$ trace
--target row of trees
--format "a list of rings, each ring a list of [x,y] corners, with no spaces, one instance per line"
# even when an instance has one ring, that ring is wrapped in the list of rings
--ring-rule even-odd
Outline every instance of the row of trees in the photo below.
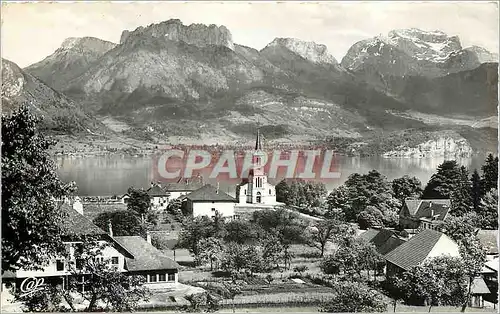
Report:
[[[327,216],[340,209],[344,214],[346,220],[352,222],[358,222],[361,228],[378,225],[379,226],[395,227],[398,223],[397,212],[401,205],[401,200],[407,197],[412,196],[418,193],[420,183],[417,178],[404,177],[395,181],[391,184],[386,177],[381,174],[376,170],[372,170],[366,174],[360,174],[356,173],[349,176],[345,183],[331,192],[327,199],[328,210],[326,214]]]
[[[497,210],[498,202],[497,184],[498,176],[498,157],[494,157],[490,154],[481,168],[482,172],[481,176],[476,169],[470,176],[468,171],[464,166],[460,166],[454,161],[446,161],[439,166],[436,173],[432,176],[423,192],[422,198],[426,199],[435,198],[451,198],[451,209],[450,214],[459,218],[474,212],[479,219],[475,219],[478,228],[487,229],[498,229],[498,214]]]
[[[290,246],[295,243],[304,243],[304,231],[306,226],[296,213],[283,209],[276,210],[264,210],[254,212],[251,220],[234,220],[227,222],[218,214],[214,218],[202,217],[188,218],[184,221],[182,230],[179,236],[178,247],[189,249],[198,264],[210,263],[212,269],[222,269],[230,271],[237,271],[246,270],[252,272],[280,267],[280,263],[285,267],[289,266],[291,258]]]

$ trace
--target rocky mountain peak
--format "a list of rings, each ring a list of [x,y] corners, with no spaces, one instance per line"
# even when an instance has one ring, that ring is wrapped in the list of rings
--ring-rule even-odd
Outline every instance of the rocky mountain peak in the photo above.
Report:
[[[310,61],[315,63],[338,64],[337,60],[329,53],[327,48],[325,45],[312,42],[305,41],[293,38],[275,38],[272,42],[267,45],[264,49],[274,47],[282,46],[302,57]]]
[[[120,44],[142,38],[146,37],[153,38],[164,38],[173,41],[182,41],[186,43],[200,47],[204,47],[210,45],[224,46],[234,50],[234,45],[230,31],[224,26],[197,24],[185,25],[178,19],[173,19],[156,24],[152,24],[146,27],[139,27],[133,31],[126,30],[122,32]]]
[[[403,51],[409,55],[421,60],[426,60],[436,62],[442,62],[452,53],[461,50],[462,48],[459,38],[456,36],[449,36],[441,31],[426,31],[414,28],[409,29],[401,29],[390,31],[385,41]]]
[[[107,41],[103,40],[93,37],[71,37],[65,39],[59,49],[63,51],[71,50],[74,51],[82,51],[100,53],[104,53],[114,48],[117,44]]]

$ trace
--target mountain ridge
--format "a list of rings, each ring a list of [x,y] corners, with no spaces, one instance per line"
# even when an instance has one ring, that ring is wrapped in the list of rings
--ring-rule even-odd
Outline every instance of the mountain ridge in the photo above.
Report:
[[[495,83],[499,78],[492,73],[498,63],[483,65],[495,56],[481,47],[462,48],[459,38],[439,31],[424,31],[416,29],[395,30],[384,36],[378,36],[355,43],[340,63],[328,52],[328,48],[324,45],[292,38],[276,38],[260,50],[234,43],[230,31],[224,26],[195,24],[185,25],[179,20],[171,20],[123,32],[119,44],[108,45],[93,55],[83,48],[81,55],[74,53],[74,39],[65,41],[62,48],[72,51],[71,68],[61,54],[54,53],[51,62],[40,62],[25,69],[36,76],[47,77],[48,84],[81,104],[85,110],[101,116],[112,116],[132,124],[136,131],[154,129],[151,135],[162,136],[182,132],[200,137],[201,132],[228,134],[236,137],[251,126],[275,122],[283,137],[304,134],[316,139],[334,135],[360,137],[367,133],[385,130],[423,127],[426,123],[387,113],[391,110],[401,111],[414,110],[432,114],[466,114],[483,117],[496,113]],[[49,81],[57,73],[64,77],[63,82]],[[474,102],[481,102],[477,109],[470,105]],[[457,86],[466,94],[455,93]]]

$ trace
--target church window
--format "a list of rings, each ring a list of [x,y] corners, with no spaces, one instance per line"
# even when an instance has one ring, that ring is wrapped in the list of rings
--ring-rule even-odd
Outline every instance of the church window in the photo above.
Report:
[[[272,193],[270,188],[269,191],[269,195],[273,194]]]

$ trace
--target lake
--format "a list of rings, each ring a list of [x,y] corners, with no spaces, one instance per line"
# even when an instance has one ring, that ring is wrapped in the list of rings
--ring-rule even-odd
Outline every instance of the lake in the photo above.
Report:
[[[107,156],[85,157],[73,157],[67,156],[55,158],[59,175],[64,182],[75,181],[78,187],[78,194],[82,196],[92,196],[123,195],[130,186],[148,188],[154,177],[154,159],[150,157],[138,157],[114,155]],[[420,158],[384,158],[379,156],[365,157],[358,157],[336,156],[335,165],[341,174],[340,178],[332,180],[326,183],[329,191],[345,182],[349,175],[353,173],[366,173],[373,169],[379,171],[390,180],[407,174],[419,178],[424,186],[438,167],[445,159],[444,157]],[[456,161],[471,170],[476,168],[480,170],[486,156],[475,156],[470,158],[461,158]],[[234,183],[220,182],[220,186],[224,191],[234,195],[235,188]],[[215,184],[213,179],[211,184]]]

